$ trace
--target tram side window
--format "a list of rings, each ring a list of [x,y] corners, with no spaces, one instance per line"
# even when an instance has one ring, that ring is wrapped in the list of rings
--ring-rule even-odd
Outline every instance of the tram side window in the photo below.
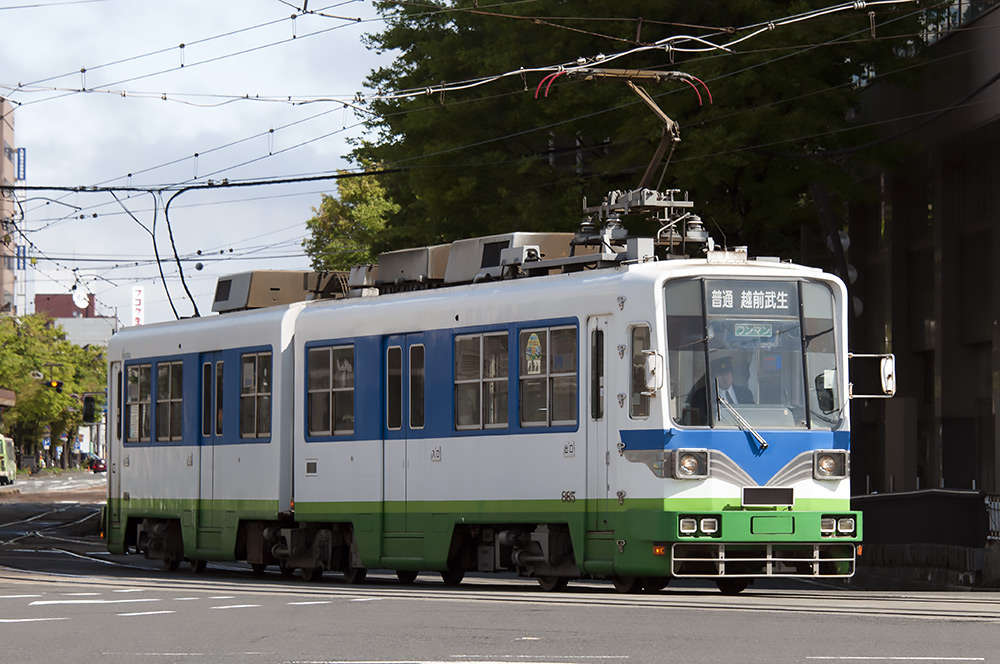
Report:
[[[577,422],[577,348],[576,329],[572,327],[521,330],[519,337],[520,419],[521,425],[526,427],[572,425]]]
[[[315,436],[346,435],[353,434],[355,429],[354,402],[354,345],[333,347],[316,347],[309,349],[307,356],[308,392],[307,419],[307,427],[310,435]]]
[[[206,437],[211,435],[212,414],[212,367],[211,363],[204,363],[202,366],[202,436]]]
[[[265,438],[270,435],[271,415],[271,390],[272,354],[268,352],[243,354],[241,358],[240,425],[240,438]]]
[[[142,442],[150,440],[150,406],[151,364],[128,366],[127,371],[126,412],[125,417],[127,425],[126,442]]]
[[[174,441],[183,439],[183,362],[157,363],[156,429],[156,441]]]
[[[650,416],[650,397],[642,393],[646,390],[645,375],[646,352],[650,347],[650,328],[644,325],[631,328],[631,366],[630,395],[630,417],[635,418],[644,418]]]
[[[458,430],[503,428],[508,425],[508,385],[509,369],[508,333],[501,332],[456,336],[454,342],[454,377],[455,425]]]

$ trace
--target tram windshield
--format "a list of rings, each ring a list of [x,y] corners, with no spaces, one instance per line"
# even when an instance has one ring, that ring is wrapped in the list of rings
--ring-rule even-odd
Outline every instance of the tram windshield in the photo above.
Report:
[[[686,279],[668,282],[666,289],[667,330],[671,415],[678,424],[689,426],[738,427],[737,417],[719,401],[720,396],[755,428],[798,428],[835,429],[840,425],[842,413],[833,292],[821,282],[797,281],[717,279]]]

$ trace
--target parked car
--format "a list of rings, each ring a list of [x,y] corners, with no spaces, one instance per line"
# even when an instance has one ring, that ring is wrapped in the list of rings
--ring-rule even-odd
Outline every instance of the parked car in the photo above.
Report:
[[[92,472],[97,473],[102,472],[106,472],[106,462],[102,459],[98,458],[91,461],[91,468]]]

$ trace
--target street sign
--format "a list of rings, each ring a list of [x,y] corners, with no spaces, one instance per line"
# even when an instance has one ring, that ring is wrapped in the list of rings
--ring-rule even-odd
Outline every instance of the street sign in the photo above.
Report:
[[[45,437],[42,439],[43,449],[47,450],[50,449],[51,441],[50,437]]]

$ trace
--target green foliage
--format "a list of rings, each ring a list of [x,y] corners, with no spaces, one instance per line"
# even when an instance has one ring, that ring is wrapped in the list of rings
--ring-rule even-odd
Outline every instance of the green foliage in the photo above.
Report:
[[[668,115],[680,123],[682,136],[662,186],[689,190],[702,216],[724,228],[729,244],[750,243],[755,252],[797,254],[801,226],[818,224],[809,195],[810,184],[819,181],[846,200],[856,200],[871,164],[888,158],[884,146],[857,150],[875,136],[851,119],[862,111],[862,88],[855,84],[874,71],[901,86],[912,75],[918,18],[911,6],[878,8],[879,37],[871,40],[868,13],[853,11],[792,25],[758,36],[731,53],[676,54],[675,64],[662,50],[632,56],[608,66],[679,69],[709,82],[716,103],[699,107],[694,91],[680,82],[645,86]],[[401,206],[374,239],[377,248],[397,248],[510,230],[574,230],[582,197],[598,201],[608,190],[635,188],[659,140],[662,125],[620,80],[557,79],[548,98],[534,99],[535,88],[544,74],[530,74],[459,92],[374,102],[373,139],[355,146],[354,159],[408,168],[406,172],[379,177],[391,199]],[[371,72],[367,83],[378,92],[423,87],[437,82],[458,80],[627,49],[637,36],[637,17],[646,17],[637,39],[645,43],[676,34],[705,34],[713,30],[689,26],[742,26],[830,4],[824,1],[735,0],[731,2],[667,3],[634,0],[530,3],[480,10],[475,0],[428,0],[420,3],[385,1],[376,5],[386,20],[385,30],[368,38],[369,48],[399,52],[393,65]],[[607,36],[597,36],[535,22],[534,17]],[[607,20],[556,19],[552,17],[602,17]],[[498,13],[528,16],[528,20],[502,16]]]
[[[324,194],[319,210],[313,209],[315,216],[306,222],[311,235],[302,242],[306,252],[311,258],[313,269],[321,271],[348,269],[355,265],[373,262],[375,257],[372,247],[380,233],[384,231],[387,217],[400,211],[400,206],[392,202],[386,195],[385,189],[374,176],[345,177],[337,181],[338,198]]]
[[[106,370],[103,349],[79,347],[66,340],[64,332],[45,315],[29,315],[17,319],[10,317],[0,318],[0,386],[16,392],[16,406],[4,413],[2,427],[27,454],[34,454],[43,435],[50,435],[55,441],[63,432],[75,432],[81,421],[83,392],[103,393],[106,382]],[[45,380],[54,379],[64,382],[61,393],[47,386]]]

